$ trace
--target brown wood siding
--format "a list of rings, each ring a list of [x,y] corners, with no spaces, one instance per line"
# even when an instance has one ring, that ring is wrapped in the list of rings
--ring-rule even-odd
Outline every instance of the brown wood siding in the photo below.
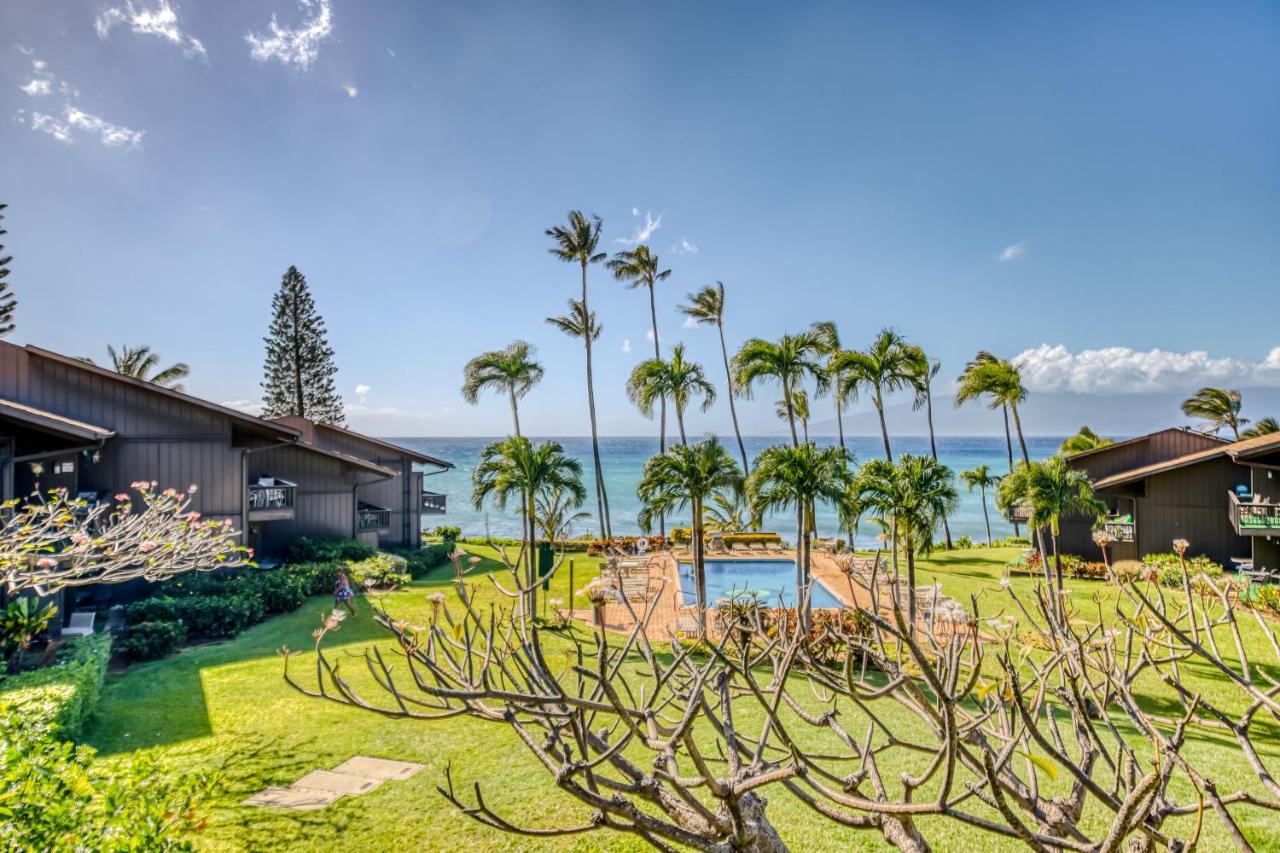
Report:
[[[266,553],[280,553],[297,536],[324,538],[353,538],[355,510],[353,486],[355,481],[349,469],[339,461],[301,448],[286,446],[249,455],[248,478],[251,482],[261,476],[279,477],[298,484],[294,519],[254,523],[252,540]]]
[[[1248,482],[1248,470],[1224,457],[1153,476],[1148,479],[1145,497],[1139,498],[1137,533],[1140,554],[1171,552],[1173,539],[1184,538],[1190,543],[1189,554],[1203,554],[1229,568],[1231,558],[1247,556],[1251,553],[1249,542],[1235,533],[1230,520],[1227,494],[1239,484]]]
[[[1125,443],[1077,458],[1068,458],[1070,466],[1086,471],[1092,479],[1097,480],[1125,471],[1218,446],[1223,446],[1222,442],[1202,434],[1180,429],[1168,429],[1146,436],[1141,442]]]

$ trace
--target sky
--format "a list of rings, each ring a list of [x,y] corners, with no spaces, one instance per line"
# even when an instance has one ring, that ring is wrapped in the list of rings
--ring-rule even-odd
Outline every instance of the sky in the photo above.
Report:
[[[682,340],[719,385],[724,381],[715,329],[686,327],[677,308],[689,291],[723,280],[730,347],[753,335],[772,339],[821,319],[837,321],[846,346],[865,346],[880,328],[892,325],[943,363],[944,386],[980,348],[1021,359],[1033,396],[1067,401],[1062,433],[1099,406],[1118,411],[1211,383],[1246,389],[1246,415],[1280,385],[1280,97],[1280,6],[1273,3],[646,3],[359,2],[347,0],[17,0],[0,4],[0,187],[18,316],[12,341],[101,358],[108,343],[144,345],[191,366],[189,392],[250,407],[258,400],[270,300],[289,264],[304,272],[327,322],[351,425],[382,435],[498,435],[509,427],[501,397],[467,406],[458,392],[467,359],[521,337],[536,345],[547,376],[521,405],[528,434],[586,434],[583,349],[543,322],[579,291],[578,270],[551,257],[545,230],[577,208],[604,218],[602,247],[613,253],[645,240],[673,273],[657,290],[659,337],[665,348]],[[625,376],[652,351],[647,298],[593,267],[590,302],[604,328],[596,353],[597,402],[602,433],[635,436],[655,429],[625,400]],[[772,389],[739,406],[746,432],[778,432]],[[724,403],[688,419],[694,433],[728,426]]]

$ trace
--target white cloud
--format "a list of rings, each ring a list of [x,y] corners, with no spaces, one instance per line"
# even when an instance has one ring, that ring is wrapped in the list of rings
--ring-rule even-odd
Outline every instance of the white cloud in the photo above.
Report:
[[[654,340],[654,332],[652,328],[646,330],[645,337],[651,344]]]
[[[52,90],[52,81],[48,79],[36,79],[30,80],[27,84],[17,87],[30,96],[36,97],[51,94]]]
[[[246,399],[222,401],[220,405],[242,411],[255,416],[260,416],[263,409],[262,403],[259,401]]]
[[[113,124],[97,116],[85,112],[71,105],[65,105],[63,115],[70,126],[90,134],[97,134],[102,144],[112,147],[140,147],[144,132]]]
[[[686,316],[683,324],[683,328],[690,329],[698,328],[699,326],[698,322],[691,316]]]
[[[24,55],[30,56],[34,54],[34,49],[25,46],[21,44],[16,44],[15,42],[14,46],[18,51]]]
[[[396,54],[392,48],[388,46],[386,49],[389,58],[394,59],[396,58]]]
[[[678,243],[673,246],[671,252],[678,255],[691,254],[697,254],[700,248],[687,239],[682,237]]]
[[[624,353],[631,353],[631,343],[630,339],[624,339],[622,343],[621,350]]]
[[[351,84],[344,84],[344,89],[349,98],[353,98],[357,97],[359,90],[355,85]]]
[[[355,385],[354,392],[357,396],[362,397],[366,396],[371,390],[371,386],[362,383]]]
[[[33,130],[46,133],[59,141],[66,143],[71,143],[71,128],[69,124],[53,116],[38,112],[32,112],[30,120],[30,125]],[[16,117],[21,122],[25,122],[25,114],[20,110]]]
[[[644,215],[644,223],[636,225],[634,232],[630,238],[616,238],[615,242],[627,245],[638,245],[647,241],[661,226],[662,214],[659,214],[656,218],[652,217],[651,213],[646,211]],[[633,207],[633,215],[639,216],[639,210]]]
[[[158,36],[181,48],[184,55],[190,58],[207,59],[207,51],[200,40],[182,31],[176,10],[168,0],[158,0],[154,8],[135,6],[133,0],[126,0],[122,5],[107,7],[100,12],[95,21],[95,28],[99,37],[104,40],[108,38],[113,28],[126,23],[135,34]]]
[[[997,259],[1002,262],[1010,262],[1020,257],[1026,253],[1029,247],[1029,242],[1023,241],[1006,246],[998,255]]]
[[[1125,347],[1112,347],[1074,352],[1060,345],[1044,344],[1015,356],[1029,390],[1040,392],[1066,392],[1100,394],[1153,393],[1191,390],[1206,385],[1241,387],[1256,386],[1280,387],[1280,346],[1274,347],[1262,361],[1235,357],[1212,357],[1205,351],[1172,352],[1159,349],[1138,351]]]
[[[298,0],[299,6],[310,17],[305,17],[300,26],[293,28],[281,27],[274,13],[268,26],[271,34],[265,35],[249,31],[244,38],[250,45],[252,58],[260,62],[266,62],[273,59],[285,65],[291,65],[304,71],[308,70],[317,57],[320,45],[330,37],[333,31],[332,7],[330,0]]]
[[[60,115],[33,110],[29,115],[23,110],[18,110],[14,117],[19,123],[28,125],[35,131],[47,134],[64,143],[71,143],[78,132],[96,136],[101,143],[110,147],[140,147],[144,132],[109,122],[100,117],[82,110],[70,101],[79,97],[79,90],[50,71],[46,62],[42,60],[32,60],[34,78],[28,84],[18,87],[32,97],[41,97],[51,94],[56,83],[58,93],[66,99]]]

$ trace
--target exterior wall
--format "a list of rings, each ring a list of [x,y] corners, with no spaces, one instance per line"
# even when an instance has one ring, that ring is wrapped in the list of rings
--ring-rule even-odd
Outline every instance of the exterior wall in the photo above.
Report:
[[[1230,521],[1227,493],[1237,485],[1249,482],[1249,470],[1225,458],[1218,458],[1148,478],[1145,497],[1139,499],[1137,534],[1139,554],[1171,552],[1173,539],[1188,539],[1191,555],[1203,554],[1229,568],[1231,558],[1249,556],[1252,549],[1247,539],[1236,534]]]
[[[1080,456],[1067,458],[1072,467],[1086,471],[1092,479],[1097,480],[1118,473],[1183,456],[1223,444],[1220,440],[1203,434],[1181,429],[1168,429],[1146,436],[1140,441],[1122,443]]]
[[[341,461],[294,446],[285,446],[254,453],[248,457],[248,481],[264,476],[279,477],[297,484],[294,518],[250,523],[250,544],[266,554],[281,554],[293,539],[299,536],[326,538],[353,538],[355,533],[355,477]]]

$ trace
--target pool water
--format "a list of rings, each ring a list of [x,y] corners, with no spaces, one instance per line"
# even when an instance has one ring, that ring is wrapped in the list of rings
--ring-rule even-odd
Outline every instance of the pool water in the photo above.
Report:
[[[752,591],[767,605],[778,607],[780,600],[784,606],[794,607],[797,600],[795,585],[796,566],[793,560],[707,560],[705,567],[708,604],[713,606],[717,600]],[[680,563],[678,572],[684,604],[691,605],[697,603],[692,563]],[[814,608],[840,608],[842,603],[815,578],[811,595],[811,603]]]

